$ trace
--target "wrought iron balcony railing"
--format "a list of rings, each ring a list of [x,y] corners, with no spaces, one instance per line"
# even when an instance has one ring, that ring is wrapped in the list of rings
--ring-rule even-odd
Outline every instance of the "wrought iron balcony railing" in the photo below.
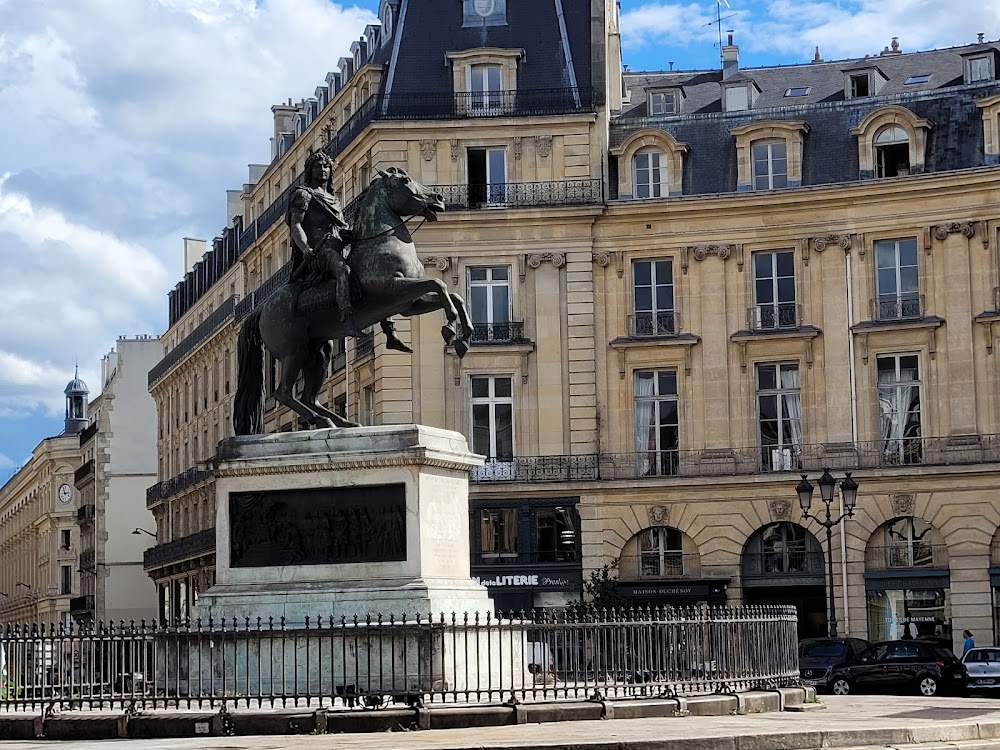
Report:
[[[824,572],[824,554],[820,551],[793,550],[789,551],[757,552],[743,552],[741,559],[742,578],[763,578],[797,576],[822,576]]]
[[[146,505],[149,507],[169,498],[198,483],[213,477],[212,471],[195,468],[190,468],[171,478],[150,486],[146,491]]]
[[[95,473],[95,464],[93,459],[86,462],[76,469],[74,473],[74,483],[78,484]]]
[[[152,568],[187,559],[201,554],[214,553],[216,541],[215,527],[212,527],[164,544],[159,544],[144,551],[143,560],[143,567],[148,570]]]
[[[749,329],[756,332],[764,332],[798,328],[802,325],[801,306],[794,303],[758,304],[748,309],[747,318]]]
[[[673,336],[678,334],[680,326],[680,315],[678,311],[662,311],[660,312],[637,312],[629,316],[629,333],[634,338],[653,338]]]
[[[498,323],[475,323],[472,344],[493,344],[520,343],[525,341],[524,334],[524,323],[510,321]]]
[[[148,372],[148,384],[150,388],[156,383],[228,321],[233,316],[239,296],[234,294],[211,313],[186,337],[175,347],[171,350]]]
[[[80,445],[83,446],[96,434],[100,423],[96,421],[91,424],[80,433]]]
[[[570,481],[582,481],[598,479],[597,456],[589,455],[519,456],[506,459],[488,459],[484,466],[473,468],[470,473],[472,483],[505,482]]]
[[[696,579],[701,577],[700,555],[696,553],[683,553],[679,551],[650,551],[634,555],[625,555],[619,558],[618,570],[620,580],[629,582],[642,581],[652,581],[668,579]]]
[[[82,551],[79,558],[79,563],[81,570],[92,573],[95,571],[96,555],[96,550],[92,547],[89,548]]]
[[[255,290],[244,297],[235,308],[235,315],[237,322],[241,322],[268,299],[275,291],[287,281],[291,272],[291,260],[282,266]]]
[[[96,506],[93,504],[86,504],[79,507],[77,511],[77,520],[78,524],[87,522],[93,520],[96,516]]]
[[[433,190],[441,194],[448,210],[517,208],[522,207],[599,204],[603,202],[603,187],[601,179],[582,179],[540,182],[443,185],[433,186]]]
[[[886,322],[921,319],[925,314],[925,308],[923,295],[915,294],[905,294],[897,296],[881,296],[870,301],[871,316],[873,321]]]
[[[475,551],[471,553],[471,565],[476,566],[493,566],[515,565],[519,566],[541,564],[571,564],[579,561],[580,557],[579,550],[574,546],[566,549],[551,550],[517,551]]]
[[[926,544],[915,541],[911,543],[904,543],[878,547],[867,547],[865,555],[866,571],[880,571],[917,568],[948,569],[948,549],[946,544]]]
[[[475,117],[514,117],[569,114],[593,111],[596,103],[595,89],[586,87],[569,88],[528,89],[501,91],[445,93],[438,92],[426,93],[401,92],[383,96],[378,118],[392,120],[415,120],[460,119]]]

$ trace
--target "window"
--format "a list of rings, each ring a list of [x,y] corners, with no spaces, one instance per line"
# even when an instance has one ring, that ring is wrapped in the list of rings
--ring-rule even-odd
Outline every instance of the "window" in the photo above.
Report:
[[[507,265],[497,267],[469,267],[469,294],[472,321],[474,325],[473,341],[491,342],[512,340],[511,329],[510,269]]]
[[[73,567],[69,565],[63,565],[61,568],[61,584],[60,591],[61,595],[68,595],[72,594],[73,573]]]
[[[502,107],[502,69],[500,65],[488,64],[472,65],[469,69],[469,89],[470,94],[469,111],[470,115],[485,114],[499,114]]]
[[[755,330],[773,330],[783,328],[793,328],[800,325],[796,300],[794,254],[791,250],[779,252],[759,252],[754,254],[754,288],[755,304],[752,323]]]
[[[640,563],[639,570],[641,578],[659,578],[680,577],[684,576],[683,553],[683,539],[682,534],[679,530],[668,527],[654,527],[642,532],[639,538],[639,547]]]
[[[503,26],[507,24],[506,13],[507,0],[463,0],[463,27]]]
[[[878,299],[875,308],[876,319],[881,321],[919,318],[922,314],[919,290],[919,277],[917,261],[917,243],[915,238],[897,240],[883,240],[875,243],[876,259],[876,282]]]
[[[729,112],[738,111],[744,111],[749,109],[749,94],[747,86],[734,86],[725,89],[725,111]]]
[[[491,376],[472,376],[471,381],[471,396],[473,451],[490,459],[510,462],[513,458],[513,411],[512,378]]]
[[[577,531],[579,525],[577,520],[576,509],[571,507],[557,507],[538,510],[536,514],[536,542],[539,562],[559,562],[576,561],[578,552]]]
[[[654,116],[661,115],[672,115],[677,113],[677,108],[676,104],[677,100],[676,95],[672,92],[658,92],[650,94],[649,113]]]
[[[363,386],[362,393],[362,422],[364,425],[371,426],[375,424],[375,397],[374,386]]]
[[[659,198],[668,196],[667,165],[667,159],[664,153],[656,149],[639,151],[634,158],[634,174],[635,196],[639,198]]]
[[[677,333],[672,265],[671,260],[647,260],[633,263],[633,280],[634,314],[632,335],[638,337],[672,335]]]
[[[758,142],[752,145],[754,190],[767,190],[787,187],[787,156],[785,140]]]
[[[858,98],[870,96],[870,77],[868,73],[864,73],[850,76],[850,98]]]
[[[798,97],[807,95],[811,91],[811,87],[794,87],[786,90],[784,94],[785,97]]]
[[[340,394],[334,398],[333,405],[333,412],[346,419],[347,417],[347,399],[345,394]]]
[[[639,371],[635,373],[635,391],[634,395],[636,427],[635,431],[637,470],[638,476],[651,476],[672,475],[677,473],[679,440],[677,378],[676,370]]]
[[[503,509],[483,509],[480,513],[481,563],[494,563],[513,562],[517,560],[518,542],[517,508],[505,508]]]
[[[70,550],[72,546],[71,530],[65,529],[61,531],[61,548],[64,550]]]
[[[893,177],[909,174],[909,139],[904,129],[896,125],[886,127],[877,134],[874,141],[875,177]]]
[[[484,149],[468,149],[468,175],[469,207],[497,206],[505,203],[506,185],[505,149],[500,147]]]
[[[799,525],[787,522],[780,522],[762,529],[761,536],[762,571],[767,574],[805,573],[813,568],[807,558],[809,547],[805,529]]]
[[[799,368],[797,364],[757,364],[757,406],[762,469],[766,471],[787,471],[797,468],[803,442]]]
[[[920,405],[921,401],[918,356],[914,354],[877,356],[877,370],[879,417],[879,429],[882,445],[882,458],[884,463],[892,465],[921,463],[922,456]]]
[[[991,67],[989,57],[982,57],[970,58],[967,63],[968,73],[968,82],[973,83],[983,81],[988,81],[992,79]]]
[[[914,75],[910,76],[904,81],[904,85],[911,85],[927,83],[931,77],[930,74],[921,74],[919,75]]]

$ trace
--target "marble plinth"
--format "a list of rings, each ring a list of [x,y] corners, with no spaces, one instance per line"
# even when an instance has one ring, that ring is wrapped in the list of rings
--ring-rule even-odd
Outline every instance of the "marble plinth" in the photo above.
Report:
[[[302,628],[309,622],[396,615],[411,618],[492,611],[487,589],[470,578],[468,471],[484,461],[470,452],[462,434],[418,425],[322,430],[229,438],[220,444],[216,465],[216,584],[201,595],[195,616],[217,621],[284,622],[285,628]]]

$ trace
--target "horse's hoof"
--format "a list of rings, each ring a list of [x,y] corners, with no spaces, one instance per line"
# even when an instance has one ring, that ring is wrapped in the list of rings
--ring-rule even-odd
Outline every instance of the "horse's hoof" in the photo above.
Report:
[[[454,341],[456,336],[456,331],[452,327],[448,325],[442,326],[441,333],[446,345],[450,345]]]
[[[390,337],[387,337],[386,344],[386,348],[389,349],[411,354],[414,353],[412,349],[400,340],[394,336]]]
[[[461,359],[464,358],[465,354],[469,351],[469,345],[467,341],[463,339],[459,339],[454,342],[455,351],[460,360]]]

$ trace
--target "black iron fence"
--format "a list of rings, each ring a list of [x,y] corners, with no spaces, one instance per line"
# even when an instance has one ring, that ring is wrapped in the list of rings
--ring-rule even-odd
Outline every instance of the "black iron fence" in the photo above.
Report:
[[[802,324],[801,306],[793,302],[791,303],[776,303],[758,304],[748,309],[747,314],[748,329],[755,331],[768,331],[799,328]]]
[[[598,204],[603,202],[603,188],[601,179],[579,179],[538,182],[520,182],[480,184],[435,185],[431,189],[442,195],[446,208],[452,210],[545,206]]]
[[[474,92],[400,92],[383,96],[380,105],[379,119],[397,120],[450,119],[454,118],[559,115],[593,111],[596,104],[595,90],[590,87],[564,87],[554,88]]]
[[[632,337],[639,338],[673,336],[678,333],[680,324],[678,311],[648,312],[638,312],[628,316],[629,332]]]
[[[146,491],[146,504],[148,508],[163,500],[167,499],[200,482],[211,478],[214,474],[209,470],[204,470],[196,467],[192,467],[171,478],[150,486]]]
[[[872,320],[883,322],[918,319],[924,316],[925,308],[923,295],[917,294],[904,294],[897,296],[881,296],[870,301]]]
[[[343,709],[399,703],[484,703],[508,701],[643,697],[779,687],[798,683],[796,615],[792,607],[745,607],[739,608],[615,611],[580,620],[568,612],[486,614],[305,620],[305,626],[290,630],[281,621],[201,622],[174,627],[145,623],[75,629],[71,626],[8,625],[0,634],[3,675],[0,709],[39,710],[44,706],[85,710],[229,707],[233,708],[314,705]]]
[[[148,373],[148,384],[150,388],[161,379],[186,357],[190,354],[216,331],[229,321],[233,314],[239,299],[239,295],[233,295],[228,298],[215,310],[206,317],[195,329],[164,356]]]

